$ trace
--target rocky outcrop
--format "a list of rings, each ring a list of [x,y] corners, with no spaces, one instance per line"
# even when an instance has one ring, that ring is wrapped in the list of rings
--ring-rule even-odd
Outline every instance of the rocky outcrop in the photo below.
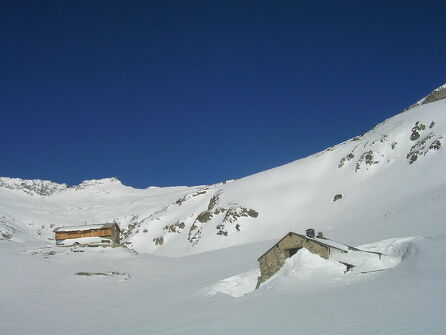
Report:
[[[417,161],[420,156],[426,156],[430,151],[434,150],[438,150],[441,148],[443,139],[442,136],[438,136],[434,133],[433,129],[435,125],[434,120],[430,123],[429,127],[418,121],[417,121],[412,129],[412,132],[410,136],[410,140],[416,142],[410,149],[406,157],[411,165],[412,164]]]
[[[61,184],[50,181],[37,179],[29,180],[18,178],[0,177],[0,188],[5,188],[13,190],[19,190],[31,195],[46,196],[50,196],[64,191],[71,190],[81,190],[90,187],[98,185],[111,184],[111,183],[122,184],[117,178],[107,178],[95,180],[86,180],[79,184],[69,187],[66,183]]]
[[[377,154],[378,153],[371,150],[370,151],[363,153],[360,157],[356,165],[355,172],[357,172],[361,169],[363,169],[368,170],[370,166],[375,165],[379,163],[379,160],[376,159]]]
[[[415,144],[411,148],[409,152],[406,157],[409,161],[409,164],[413,164],[420,156],[424,156],[432,150],[439,150],[442,144],[442,138],[441,136],[434,138],[435,135],[433,133],[429,133],[429,134],[421,139]]]
[[[340,168],[344,166],[345,163],[353,159],[356,156],[352,153],[349,153],[349,154],[342,158],[339,163],[338,167]]]
[[[153,239],[153,243],[154,242],[156,246],[162,246],[164,243],[164,237],[162,236],[158,237],[157,237]]]
[[[185,227],[185,223],[183,222],[178,221],[175,223],[170,225],[166,225],[163,229],[169,233],[180,233]]]
[[[406,111],[418,106],[438,101],[446,98],[446,84],[444,84],[433,91],[423,98],[412,105],[403,110]]]
[[[17,178],[0,177],[0,187],[9,189],[14,190],[20,190],[30,195],[50,196],[51,195],[68,189],[68,186],[65,184],[59,184],[54,182],[43,180],[33,179],[35,180],[28,180]]]

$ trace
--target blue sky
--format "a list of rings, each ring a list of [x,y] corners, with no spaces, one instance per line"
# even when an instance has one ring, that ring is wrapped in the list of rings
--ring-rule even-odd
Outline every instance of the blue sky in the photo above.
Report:
[[[74,185],[85,179],[116,176],[126,184],[137,187],[206,184],[245,176],[301,158],[364,132],[383,120],[395,114],[446,81],[446,26],[444,22],[445,1],[234,1],[6,1],[0,0],[0,176],[47,179]]]

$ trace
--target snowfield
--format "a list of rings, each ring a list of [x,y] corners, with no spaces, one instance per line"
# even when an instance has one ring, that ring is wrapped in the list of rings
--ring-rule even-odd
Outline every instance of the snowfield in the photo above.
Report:
[[[124,185],[115,178],[91,180],[72,186],[47,181],[0,177],[0,334],[291,334],[443,334],[443,307],[446,302],[446,263],[445,259],[446,231],[444,212],[446,205],[446,101],[443,97],[446,90],[444,85],[410,108],[381,123],[367,133],[306,158],[241,179],[203,186],[135,189]],[[326,260],[303,249],[290,258],[279,272],[255,290],[259,274],[257,259],[289,231],[303,233],[306,228],[313,228],[331,239],[361,249]],[[123,247],[55,246],[53,228],[102,223],[115,221],[122,227]],[[339,261],[355,265],[349,272]],[[381,256],[363,251],[380,252]]]
[[[86,248],[81,252],[73,252],[66,248],[34,249],[28,246],[6,242],[0,244],[0,261],[2,265],[0,304],[0,334],[263,334],[287,334],[294,333],[323,334],[443,334],[443,307],[445,302],[445,265],[444,255],[445,235],[412,241],[400,264],[390,270],[365,274],[343,273],[343,266],[308,253],[294,256],[276,279],[264,284],[259,290],[251,291],[255,282],[249,272],[256,267],[256,257],[274,241],[262,242],[229,248],[183,257],[168,257],[142,254],[136,255],[123,248]],[[78,276],[78,272],[106,273],[115,272],[130,275],[127,281],[122,276]],[[225,289],[221,280],[232,276],[238,277],[229,280]],[[251,292],[245,295],[227,293],[232,292],[241,293],[248,288]],[[47,255],[56,249],[56,255]]]

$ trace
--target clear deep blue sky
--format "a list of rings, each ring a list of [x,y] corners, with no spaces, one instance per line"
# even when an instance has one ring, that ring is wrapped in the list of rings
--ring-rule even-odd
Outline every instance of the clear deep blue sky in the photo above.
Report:
[[[446,1],[134,1],[38,1],[0,0],[0,176],[47,179],[74,185],[85,179],[116,176],[126,184],[137,187],[206,184],[244,176],[287,163],[324,149],[368,130],[381,121],[395,114],[446,81]]]

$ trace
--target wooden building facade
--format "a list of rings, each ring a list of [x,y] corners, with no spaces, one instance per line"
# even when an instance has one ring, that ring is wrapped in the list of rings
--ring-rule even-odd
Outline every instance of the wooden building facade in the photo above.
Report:
[[[86,243],[111,243],[115,245],[120,244],[120,234],[121,230],[118,224],[113,222],[111,223],[88,225],[75,226],[59,227],[53,230],[55,236],[56,244],[60,245],[70,241],[65,240],[73,240],[73,243],[76,243],[75,238],[76,239],[80,239],[77,243],[82,244],[82,239],[86,241]]]

